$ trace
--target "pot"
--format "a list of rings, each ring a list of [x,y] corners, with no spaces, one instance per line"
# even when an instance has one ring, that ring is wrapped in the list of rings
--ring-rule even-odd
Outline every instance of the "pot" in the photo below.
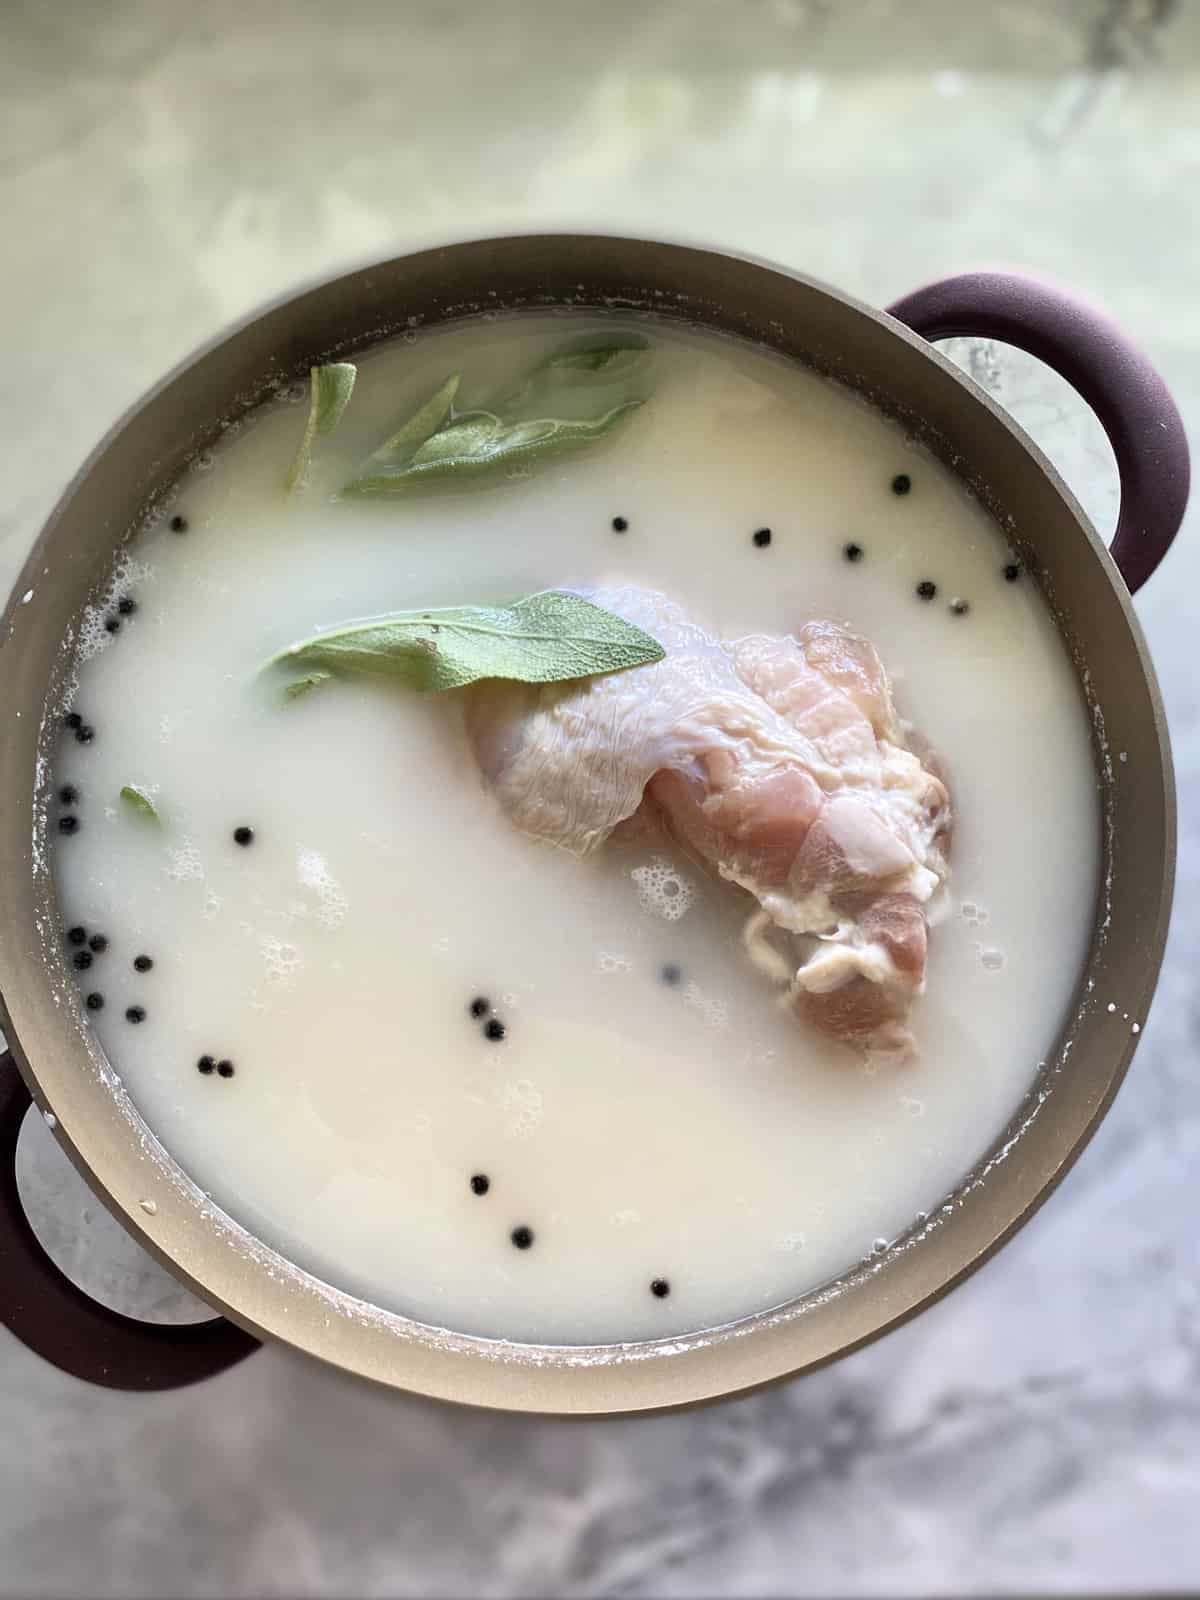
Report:
[[[567,1414],[633,1413],[717,1398],[811,1369],[875,1338],[944,1294],[1006,1241],[1063,1178],[1113,1099],[1138,1041],[1101,1003],[1111,995],[1144,1024],[1164,946],[1173,880],[1175,826],[1172,770],[1162,705],[1130,596],[1151,575],[1175,535],[1187,500],[1188,456],[1180,418],[1160,378],[1107,318],[1056,290],[1015,276],[973,273],[919,291],[881,313],[807,278],[756,261],[675,245],[604,237],[546,236],[456,244],[359,270],[264,310],[175,370],[116,426],[66,489],[19,578],[0,631],[6,714],[0,732],[0,994],[10,1053],[0,1060],[0,1316],[20,1339],[68,1372],[118,1388],[174,1387],[221,1370],[273,1337],[370,1380],[439,1398],[512,1410]],[[457,1336],[341,1295],[285,1261],[212,1206],[145,1127],[82,1019],[63,956],[46,847],[47,770],[64,670],[59,644],[132,526],[218,428],[315,363],[350,356],[398,328],[514,308],[574,307],[642,312],[747,338],[849,385],[916,435],[987,505],[1052,607],[1094,718],[1096,771],[1104,802],[1104,884],[1085,973],[1068,1022],[1027,1101],[986,1159],[922,1232],[817,1294],[704,1334],[620,1346],[540,1347]],[[20,1206],[13,1169],[17,1132],[35,1102],[93,1189],[153,1254],[224,1315],[197,1327],[152,1327],[112,1313],[77,1291],[42,1254]],[[1120,524],[1109,552],[1049,463],[1009,417],[926,341],[968,332],[1016,344],[1058,368],[1097,413],[1113,445],[1121,476]]]

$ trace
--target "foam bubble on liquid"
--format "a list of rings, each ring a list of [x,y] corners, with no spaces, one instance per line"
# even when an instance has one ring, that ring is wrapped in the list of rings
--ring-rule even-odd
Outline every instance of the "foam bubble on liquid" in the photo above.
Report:
[[[335,928],[343,922],[348,909],[348,901],[339,883],[330,870],[323,856],[315,850],[301,850],[297,857],[297,874],[300,884],[317,895],[317,920],[326,927]]]
[[[303,965],[303,958],[299,947],[271,935],[258,935],[259,952],[264,962],[267,981],[275,987],[286,987],[291,985]]]
[[[1001,970],[1005,964],[1005,957],[1003,952],[994,948],[986,948],[981,951],[980,956],[981,965],[987,970],[993,972]]]
[[[219,913],[223,905],[223,899],[211,888],[206,891],[203,914],[207,920],[213,920]]]
[[[606,974],[626,974],[632,971],[632,964],[629,959],[624,956],[605,951],[601,951],[598,956],[598,964],[600,971]]]
[[[909,1096],[900,1096],[900,1104],[903,1110],[910,1116],[916,1118],[923,1116],[925,1112],[925,1104],[921,1099]]]
[[[781,1249],[790,1252],[796,1252],[804,1248],[807,1242],[806,1235],[801,1232],[793,1232],[783,1235],[779,1242]]]
[[[683,917],[696,898],[694,884],[667,860],[657,857],[649,863],[632,869],[630,875],[637,887],[639,902],[645,910],[669,922],[677,921]]]
[[[505,1085],[501,1093],[501,1106],[507,1116],[506,1132],[511,1137],[526,1137],[534,1132],[543,1115],[543,1096],[530,1079],[520,1079]]]
[[[168,847],[169,866],[166,868],[168,877],[177,881],[200,880],[204,877],[203,861],[199,849],[191,839],[185,837],[178,847]]]
[[[114,616],[119,599],[133,586],[144,582],[151,574],[151,568],[124,555],[115,563],[107,585],[96,599],[84,607],[79,625],[77,646],[74,665],[78,668],[115,642],[116,636],[107,630],[105,623]]]
[[[715,1027],[723,1027],[728,1022],[728,1013],[726,1005],[718,999],[706,993],[695,981],[690,981],[684,989],[683,996],[685,1003],[699,1011],[709,1025]]]

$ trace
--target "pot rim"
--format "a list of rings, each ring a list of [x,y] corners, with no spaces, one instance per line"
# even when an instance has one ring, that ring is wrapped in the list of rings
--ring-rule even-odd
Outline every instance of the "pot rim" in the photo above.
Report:
[[[992,1255],[1051,1194],[1086,1145],[1119,1088],[1138,1039],[1130,1033],[1071,1105],[1071,1121],[1014,1188],[1008,1158],[1015,1129],[1062,1122],[1059,1083],[1089,1001],[1082,1000],[1025,1104],[949,1202],[954,1210],[829,1287],[714,1330],[627,1345],[542,1347],[439,1331],[331,1289],[261,1243],[206,1200],[144,1125],[99,1049],[64,1011],[54,1018],[44,950],[29,948],[30,925],[15,930],[7,902],[0,951],[0,1012],[13,1054],[38,1105],[55,1115],[59,1140],[100,1199],[173,1274],[243,1327],[385,1384],[455,1402],[552,1415],[626,1414],[684,1406],[755,1389],[825,1364],[891,1330],[939,1299]],[[851,322],[868,321],[933,369],[985,434],[1006,439],[1027,456],[1088,548],[1137,663],[1147,752],[1154,751],[1161,788],[1156,881],[1147,887],[1129,1014],[1144,1022],[1165,945],[1174,879],[1175,825],[1173,770],[1160,692],[1130,597],[1102,541],[1056,470],[1018,424],[966,375],[897,320],[811,277],[746,254],[602,234],[515,235],[445,245],[362,267],[278,297],[240,320],[173,368],[109,429],[61,496],[17,582],[0,633],[0,652],[20,646],[33,620],[18,597],[38,584],[58,531],[109,454],[177,387],[274,317],[300,319],[312,302],[358,291],[370,278],[453,271],[453,261],[511,251],[583,259],[599,247],[656,259],[665,279],[730,268],[743,279],[742,299],[765,274],[778,293],[827,302]],[[644,307],[711,328],[703,299],[684,293],[675,305]],[[33,859],[14,848],[13,822],[0,819],[0,864],[28,874]],[[22,1045],[46,1034],[54,1040],[38,1071]],[[17,735],[0,729],[0,771],[9,771]],[[193,429],[192,444],[230,409],[226,406]],[[1050,1085],[1049,1119],[1033,1092],[1042,1083]],[[43,948],[50,918],[34,907]],[[344,348],[364,348],[371,339],[350,337]],[[50,699],[43,680],[38,717]],[[158,1207],[153,1218],[142,1207],[149,1196]],[[311,362],[334,352],[311,347]]]

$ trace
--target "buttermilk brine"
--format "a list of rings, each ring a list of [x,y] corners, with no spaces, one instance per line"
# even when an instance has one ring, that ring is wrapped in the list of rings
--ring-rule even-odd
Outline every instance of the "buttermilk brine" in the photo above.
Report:
[[[86,616],[51,808],[57,895],[84,1018],[152,1130],[195,1182],[251,1232],[334,1286],[440,1327],[512,1339],[570,1343],[636,1340],[710,1327],[785,1301],[838,1275],[936,1209],[988,1147],[1021,1102],[1064,1022],[1089,942],[1099,858],[1099,812],[1087,719],[1073,672],[1042,599],[980,505],[895,426],[832,383],[747,346],[649,324],[654,378],[642,404],[575,448],[377,498],[338,494],[386,439],[457,371],[456,416],[508,392],[568,335],[611,327],[605,319],[531,317],[460,325],[363,356],[351,400],[290,492],[283,484],[306,424],[308,389],[291,390],[235,428],[185,476]],[[542,727],[593,737],[574,709],[637,701],[639,682],[663,684],[684,638],[729,679],[729,703],[774,731],[788,708],[736,653],[751,635],[794,655],[809,623],[869,642],[887,674],[889,729],[867,736],[905,765],[878,784],[918,783],[903,816],[932,852],[913,882],[929,952],[904,1004],[904,1053],[857,1049],[789,999],[790,966],[850,948],[867,985],[879,980],[869,944],[847,937],[837,906],[803,928],[775,910],[770,932],[808,945],[754,960],[747,922],[771,896],[678,825],[678,799],[655,778],[663,816],[638,814],[576,851],[529,818],[557,777],[548,767],[517,806],[502,790],[519,734],[527,766]],[[338,672],[288,696],[295,675],[263,666],[294,642],[385,613],[497,605],[550,590],[588,597],[664,636],[665,658],[586,698],[532,689],[479,731],[479,690],[422,693],[398,678]],[[610,748],[571,767],[564,815],[591,806],[635,735],[608,722]],[[748,734],[721,726],[725,764],[679,756],[675,774],[706,782],[696,815],[713,816],[713,785],[737,785]]]

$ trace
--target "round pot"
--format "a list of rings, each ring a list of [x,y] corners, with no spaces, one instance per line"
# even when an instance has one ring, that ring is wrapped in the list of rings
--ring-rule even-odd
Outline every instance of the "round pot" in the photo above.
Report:
[[[812,1368],[875,1338],[940,1296],[988,1257],[1044,1200],[1088,1141],[1123,1078],[1138,1037],[1104,1005],[1114,995],[1140,1027],[1146,1017],[1164,945],[1173,879],[1175,795],[1162,705],[1130,597],[1166,552],[1187,502],[1188,460],[1181,422],[1160,378],[1101,314],[1033,281],[985,273],[947,280],[879,312],[801,276],[758,262],[687,247],[606,237],[546,236],[457,244],[362,269],[267,309],[182,365],[115,426],[65,492],[20,576],[0,630],[5,713],[0,730],[0,1011],[12,1054],[0,1061],[0,1316],[24,1342],[70,1372],[120,1388],[163,1388],[211,1374],[252,1352],[261,1337],[276,1338],[369,1379],[431,1396],[506,1409],[569,1414],[636,1412],[714,1399]],[[499,310],[571,306],[647,313],[748,338],[851,386],[919,437],[991,510],[1053,609],[1094,718],[1096,770],[1104,801],[1104,885],[1086,970],[1068,1022],[1027,1102],[985,1160],[923,1230],[876,1263],[787,1306],[686,1338],[593,1348],[518,1345],[447,1333],[348,1298],[293,1267],[212,1205],[153,1138],[83,1022],[62,952],[46,847],[45,794],[62,675],[61,640],[133,525],[223,422],[248,410],[281,378],[301,377],[314,362],[349,356],[398,328]],[[17,1132],[33,1098],[95,1191],[148,1249],[225,1316],[194,1328],[147,1326],[107,1311],[73,1288],[43,1255],[19,1206],[13,1166]],[[1097,412],[1115,449],[1123,486],[1119,527],[1109,553],[1056,473],[1014,422],[926,341],[966,332],[1021,345],[1062,372]]]

